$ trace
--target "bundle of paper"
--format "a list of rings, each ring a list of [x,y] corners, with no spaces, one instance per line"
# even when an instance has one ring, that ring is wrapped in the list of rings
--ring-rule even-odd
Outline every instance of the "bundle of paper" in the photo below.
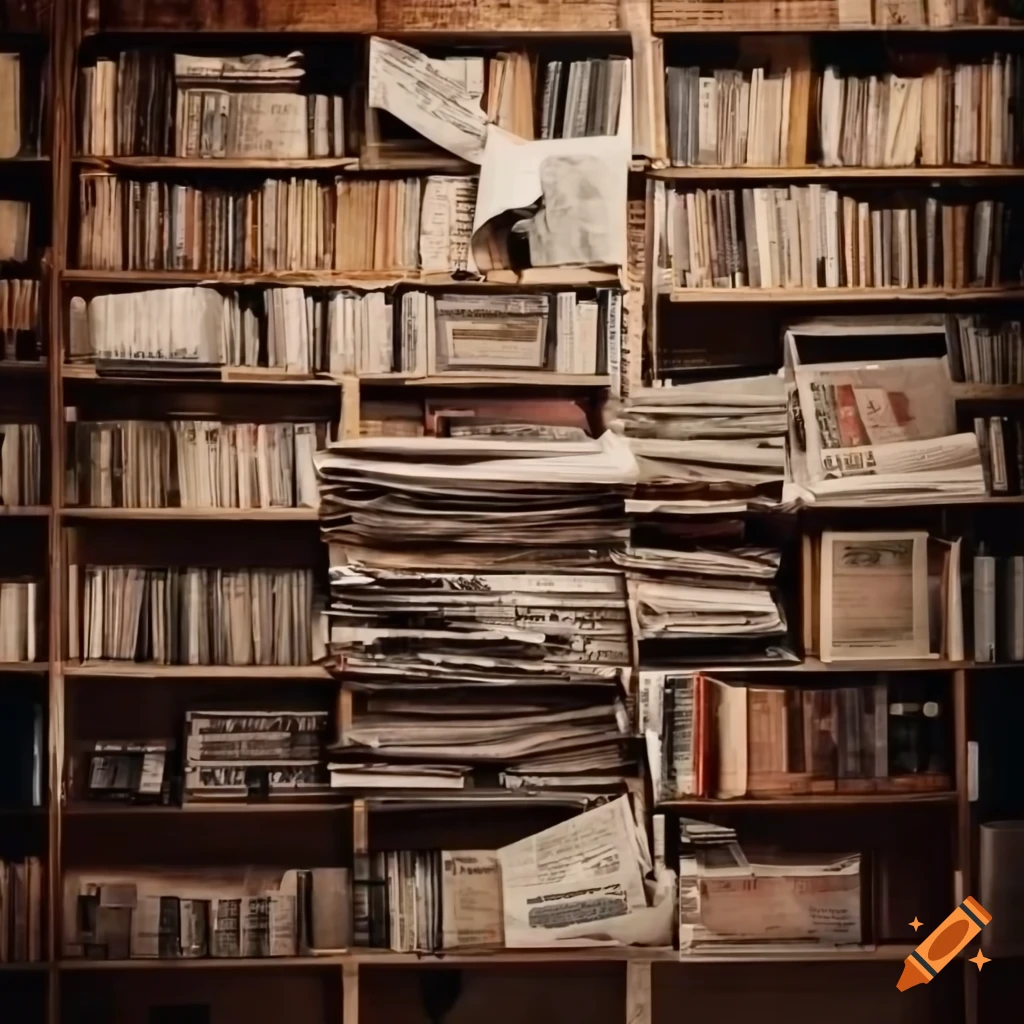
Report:
[[[636,457],[640,473],[636,495],[626,506],[631,513],[668,515],[700,510],[699,502],[768,502],[779,497],[783,476],[786,423],[786,395],[783,380],[773,375],[639,389],[633,393],[620,413],[618,423]]]
[[[861,943],[861,854],[801,854],[743,851],[732,829],[720,829],[687,819],[680,820],[679,898],[679,945],[681,956],[696,954],[777,954],[791,950],[796,956],[810,948],[825,951]]]
[[[440,438],[385,438],[337,442],[315,458],[321,482],[322,533],[328,542],[367,547],[356,557],[376,565],[454,565],[462,569],[487,566],[588,564],[603,561],[608,549],[626,538],[623,501],[636,479],[637,466],[624,440],[608,431],[601,438],[570,441]],[[348,559],[332,545],[332,565]]]
[[[785,499],[810,503],[903,504],[983,495],[987,492],[978,440],[973,433],[958,433],[948,366],[943,358],[926,356],[879,360],[871,357],[881,340],[899,344],[908,334],[919,348],[933,333],[940,344],[945,341],[941,326],[845,320],[808,323],[787,331],[787,364],[792,392],[789,453]],[[841,362],[806,361],[801,355],[801,344],[817,336],[851,359]]]

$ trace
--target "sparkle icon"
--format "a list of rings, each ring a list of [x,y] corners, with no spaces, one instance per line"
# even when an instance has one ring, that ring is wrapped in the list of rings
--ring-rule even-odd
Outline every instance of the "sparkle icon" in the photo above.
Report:
[[[991,959],[984,956],[983,952],[979,949],[975,957],[970,958],[969,962],[974,963],[980,972],[984,964],[991,962]]]
[[[909,922],[909,926],[914,929],[915,933],[922,926],[922,922],[915,916],[913,921]]]

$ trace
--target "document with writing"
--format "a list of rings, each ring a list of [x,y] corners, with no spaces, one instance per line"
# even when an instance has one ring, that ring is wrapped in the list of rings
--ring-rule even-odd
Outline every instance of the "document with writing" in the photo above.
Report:
[[[594,939],[600,940],[607,924],[648,907],[642,874],[642,855],[627,797],[623,797],[497,851],[501,865],[506,945],[511,947],[559,944],[587,944]]]
[[[443,73],[431,59],[413,48],[394,41],[373,37],[370,43],[368,99],[370,106],[388,111],[434,143],[473,163],[481,163],[487,131],[486,116],[478,101],[464,85]]]

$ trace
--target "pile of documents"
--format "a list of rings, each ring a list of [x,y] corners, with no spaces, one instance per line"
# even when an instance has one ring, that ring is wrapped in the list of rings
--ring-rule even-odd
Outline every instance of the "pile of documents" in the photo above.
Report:
[[[637,492],[626,508],[633,514],[682,513],[701,509],[710,500],[779,498],[783,479],[786,424],[786,391],[783,379],[771,375],[635,389],[619,414],[618,426],[626,436],[640,470]]]
[[[775,375],[644,388],[632,395],[620,413],[616,426],[623,431],[640,467],[638,487],[626,504],[632,527],[629,544],[612,555],[627,574],[637,640],[657,642],[644,653],[655,657],[736,659],[781,656],[785,633],[784,617],[771,588],[782,557],[767,534],[761,537],[748,512],[778,503],[784,475],[786,416],[785,384]]]
[[[680,822],[679,897],[679,946],[681,954],[737,954],[793,952],[810,949],[826,950],[861,944],[861,856],[857,854],[815,854],[783,855],[743,850],[733,829],[684,818]]]
[[[637,466],[624,439],[608,431],[600,438],[569,441],[435,438],[383,438],[335,442],[315,456],[320,479],[323,538],[331,544],[331,565],[342,564],[343,555],[380,567],[400,568],[411,565],[464,569],[544,568],[606,564],[609,549],[623,542],[628,534],[623,502],[636,480]]]
[[[816,503],[896,504],[979,496],[987,492],[978,440],[973,432],[958,432],[949,369],[943,357],[926,357],[874,360],[869,353],[882,341],[899,342],[905,333],[927,337],[931,327],[895,322],[889,324],[850,320],[808,322],[786,332],[787,368],[795,398],[791,401],[790,448],[785,495],[788,500]],[[846,362],[808,362],[801,358],[801,344],[816,337],[828,342],[829,350],[853,356]],[[935,330],[942,344],[944,337],[941,326]]]
[[[580,774],[602,773],[600,787],[632,768],[624,743],[630,727],[622,699],[629,658],[627,609],[622,575],[609,569],[611,546],[623,543],[627,534],[623,503],[636,475],[636,465],[622,437],[609,433],[597,440],[403,438],[340,442],[315,456],[321,483],[322,529],[331,551],[328,664],[339,672],[345,690],[333,771],[338,788],[431,789],[494,788],[495,780],[469,775],[464,769],[510,770],[509,791],[540,787],[576,792]],[[379,763],[396,764],[391,782]]]

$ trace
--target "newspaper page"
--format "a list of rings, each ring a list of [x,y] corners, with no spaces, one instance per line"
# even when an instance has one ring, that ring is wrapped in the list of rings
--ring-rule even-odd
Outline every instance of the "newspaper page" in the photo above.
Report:
[[[431,176],[426,179],[421,208],[419,245],[422,274],[452,274],[456,273],[477,274],[470,249],[470,243],[476,196],[476,179],[465,176]]]
[[[511,211],[521,211],[541,203],[539,212],[516,223],[515,231],[528,237],[531,266],[540,267],[575,265],[598,266],[624,266],[627,258],[627,183],[631,156],[628,138],[623,135],[546,140],[526,142],[492,125],[488,132],[482,161],[473,231],[473,250],[478,266],[491,268],[497,264],[493,253],[496,246],[492,221]]]
[[[862,942],[860,855],[802,857],[799,861],[766,859],[743,864],[723,863],[722,867],[698,853],[695,876],[680,878],[679,931],[681,953],[733,952],[739,944],[748,951],[760,944],[766,951],[787,945],[831,947]]]
[[[824,531],[821,541],[821,659],[826,662],[841,659],[926,658],[930,656],[930,640],[928,594],[927,532],[915,531],[847,533]]]
[[[475,947],[499,947],[504,945],[502,910],[501,876],[497,853],[493,851],[462,850],[442,852],[442,895],[443,949]]]
[[[510,947],[584,943],[586,935],[603,938],[607,924],[648,907],[641,869],[640,850],[627,796],[620,798],[497,851],[501,867],[506,946]]]
[[[368,96],[369,106],[386,110],[431,141],[470,162],[479,164],[482,160],[487,129],[486,116],[478,99],[465,86],[441,71],[431,59],[413,48],[395,41],[373,37],[370,42]]]

